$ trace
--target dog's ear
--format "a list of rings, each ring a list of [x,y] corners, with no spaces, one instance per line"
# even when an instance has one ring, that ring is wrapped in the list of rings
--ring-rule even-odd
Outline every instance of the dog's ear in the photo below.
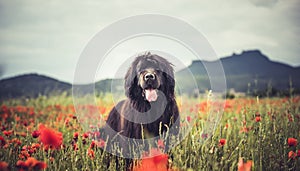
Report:
[[[173,98],[175,97],[174,92],[175,86],[174,71],[171,63],[170,63],[166,61],[166,62],[163,63],[163,67],[164,69],[163,74],[165,81],[165,85],[164,85],[166,96],[170,97],[168,98]]]
[[[125,90],[125,94],[128,98],[135,99],[140,93],[140,95],[142,94],[140,89],[138,85],[138,80],[136,70],[136,66],[135,61],[128,70],[125,76],[125,85],[124,83]]]
[[[162,87],[161,87],[167,98],[171,99],[175,98],[174,89],[175,89],[175,85],[174,72],[172,63],[171,63],[164,58],[161,57],[157,55],[152,55],[152,56],[155,60],[159,62],[159,68],[162,73],[163,76]]]
[[[135,72],[134,71],[133,66],[131,66],[128,70],[125,76],[125,83],[124,85],[125,89],[125,93],[127,97],[131,97],[130,96],[131,87],[133,86],[135,80],[134,80],[136,76]]]

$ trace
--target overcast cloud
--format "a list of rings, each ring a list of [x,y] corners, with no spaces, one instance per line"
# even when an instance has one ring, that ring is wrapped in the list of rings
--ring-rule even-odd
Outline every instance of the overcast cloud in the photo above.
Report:
[[[147,1],[135,0],[127,1],[119,0],[101,1],[97,0],[93,1],[67,1],[53,0],[49,1],[31,0],[22,1],[14,0],[0,0],[0,73],[3,78],[25,73],[39,73],[51,76],[64,81],[72,82],[76,63],[84,47],[93,36],[103,28],[116,21],[125,17],[148,13],[163,14],[179,18],[189,23],[199,30],[206,37],[220,57],[231,55],[234,52],[239,54],[242,50],[259,49],[272,60],[286,63],[295,66],[300,66],[300,41],[299,37],[300,31],[300,5],[299,0],[220,0],[205,1],[193,0],[177,0],[167,1],[157,0]],[[113,77],[113,73],[108,67],[99,78]],[[119,54],[132,56],[132,51],[122,49]],[[186,58],[185,64],[190,63],[191,58]],[[119,63],[116,59],[110,63]],[[135,46],[142,46],[136,42]]]

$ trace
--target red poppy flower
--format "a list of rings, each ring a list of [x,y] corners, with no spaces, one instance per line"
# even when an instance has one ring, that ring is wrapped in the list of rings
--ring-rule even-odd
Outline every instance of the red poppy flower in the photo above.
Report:
[[[8,111],[8,107],[6,105],[2,105],[1,107],[1,111],[5,113],[9,112]]]
[[[294,151],[290,151],[288,154],[288,158],[290,159],[294,159],[298,156],[297,155]]]
[[[61,147],[63,140],[62,133],[49,128],[47,128],[43,125],[41,124],[39,127],[40,136],[39,137],[40,142],[41,142],[46,146],[53,148],[57,148],[56,149]]]
[[[239,159],[238,167],[238,171],[250,171],[251,170],[252,162],[251,160],[246,162],[247,163],[244,163],[242,158]]]
[[[300,150],[297,151],[297,156],[300,157]]]
[[[186,118],[189,123],[191,122],[191,117],[190,116],[186,116],[188,117]]]
[[[44,162],[39,161],[32,157],[30,157],[25,161],[19,161],[21,160],[17,161],[17,162],[16,166],[21,169],[28,170],[38,170],[45,169],[47,166],[48,165]]]
[[[224,129],[228,129],[229,128],[229,124],[227,123],[226,122]]]
[[[13,135],[13,130],[8,131],[4,130],[3,133],[4,135],[9,137],[12,133]]]
[[[8,163],[3,161],[0,161],[0,170],[3,171],[8,171],[9,170],[8,167]]]
[[[106,142],[103,140],[101,138],[99,142],[98,140],[96,144],[97,146],[98,147],[104,148],[103,147],[105,146]]]
[[[103,106],[99,107],[100,114],[104,114],[106,111],[106,107],[101,107]]]
[[[256,116],[255,119],[256,122],[260,122],[261,120],[261,116]]]
[[[9,142],[16,144],[17,145],[21,145],[22,143],[19,139],[15,138],[13,139]]]
[[[133,167],[133,171],[166,171],[168,170],[167,165],[168,167],[168,155],[166,154],[161,153],[158,149],[151,149],[151,156],[147,155],[143,158],[139,164],[139,165]]]
[[[31,148],[38,149],[40,148],[40,144],[37,143],[33,143],[31,146]]]
[[[76,132],[73,134],[73,140],[76,141],[78,140],[79,134],[80,133]]]
[[[92,160],[95,156],[95,154],[93,150],[89,148],[87,152],[88,155]]]
[[[297,139],[293,138],[288,138],[288,145],[291,146],[297,146]]]
[[[224,146],[226,143],[226,139],[220,139],[219,142],[219,146]]]
[[[73,150],[77,151],[79,148],[77,144],[75,142],[73,145]]]
[[[249,127],[243,126],[240,131],[240,133],[248,133],[250,129],[248,128]]]
[[[85,138],[88,138],[89,137],[89,133],[87,132],[82,135],[84,139]]]
[[[90,145],[90,148],[93,149],[96,145],[95,141],[92,141]]]
[[[100,136],[100,132],[98,131],[94,131],[90,133],[90,136],[94,138],[99,138]]]
[[[32,137],[35,138],[39,137],[40,133],[38,130],[36,130],[32,132]]]

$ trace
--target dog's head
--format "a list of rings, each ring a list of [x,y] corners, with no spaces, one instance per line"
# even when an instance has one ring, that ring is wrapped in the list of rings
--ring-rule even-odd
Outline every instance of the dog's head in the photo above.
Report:
[[[127,97],[134,100],[140,100],[142,99],[151,102],[156,101],[158,97],[158,90],[164,93],[167,99],[170,98],[174,98],[174,86],[175,88],[174,72],[172,66],[172,64],[165,59],[155,54],[147,53],[147,54],[139,56],[136,58],[127,72],[125,78],[125,92]]]

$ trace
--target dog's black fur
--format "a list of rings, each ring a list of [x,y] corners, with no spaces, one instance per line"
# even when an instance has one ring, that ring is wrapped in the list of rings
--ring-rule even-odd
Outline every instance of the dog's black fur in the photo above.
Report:
[[[121,135],[133,139],[145,139],[149,137],[156,137],[162,135],[168,130],[168,135],[177,135],[179,131],[179,113],[175,97],[174,89],[175,87],[174,72],[172,66],[172,64],[165,59],[155,54],[147,53],[136,58],[131,65],[126,74],[125,79],[125,92],[127,99],[118,103],[110,112],[102,133],[108,136],[109,143],[119,142],[119,145],[123,148],[128,148],[128,141],[121,138],[115,138]],[[146,100],[145,92],[149,89],[153,90],[157,92],[157,99],[153,101]],[[150,72],[151,79],[146,79],[146,74]],[[148,119],[153,121],[149,123],[145,122]],[[130,152],[128,149],[127,150],[123,150],[123,152]]]

